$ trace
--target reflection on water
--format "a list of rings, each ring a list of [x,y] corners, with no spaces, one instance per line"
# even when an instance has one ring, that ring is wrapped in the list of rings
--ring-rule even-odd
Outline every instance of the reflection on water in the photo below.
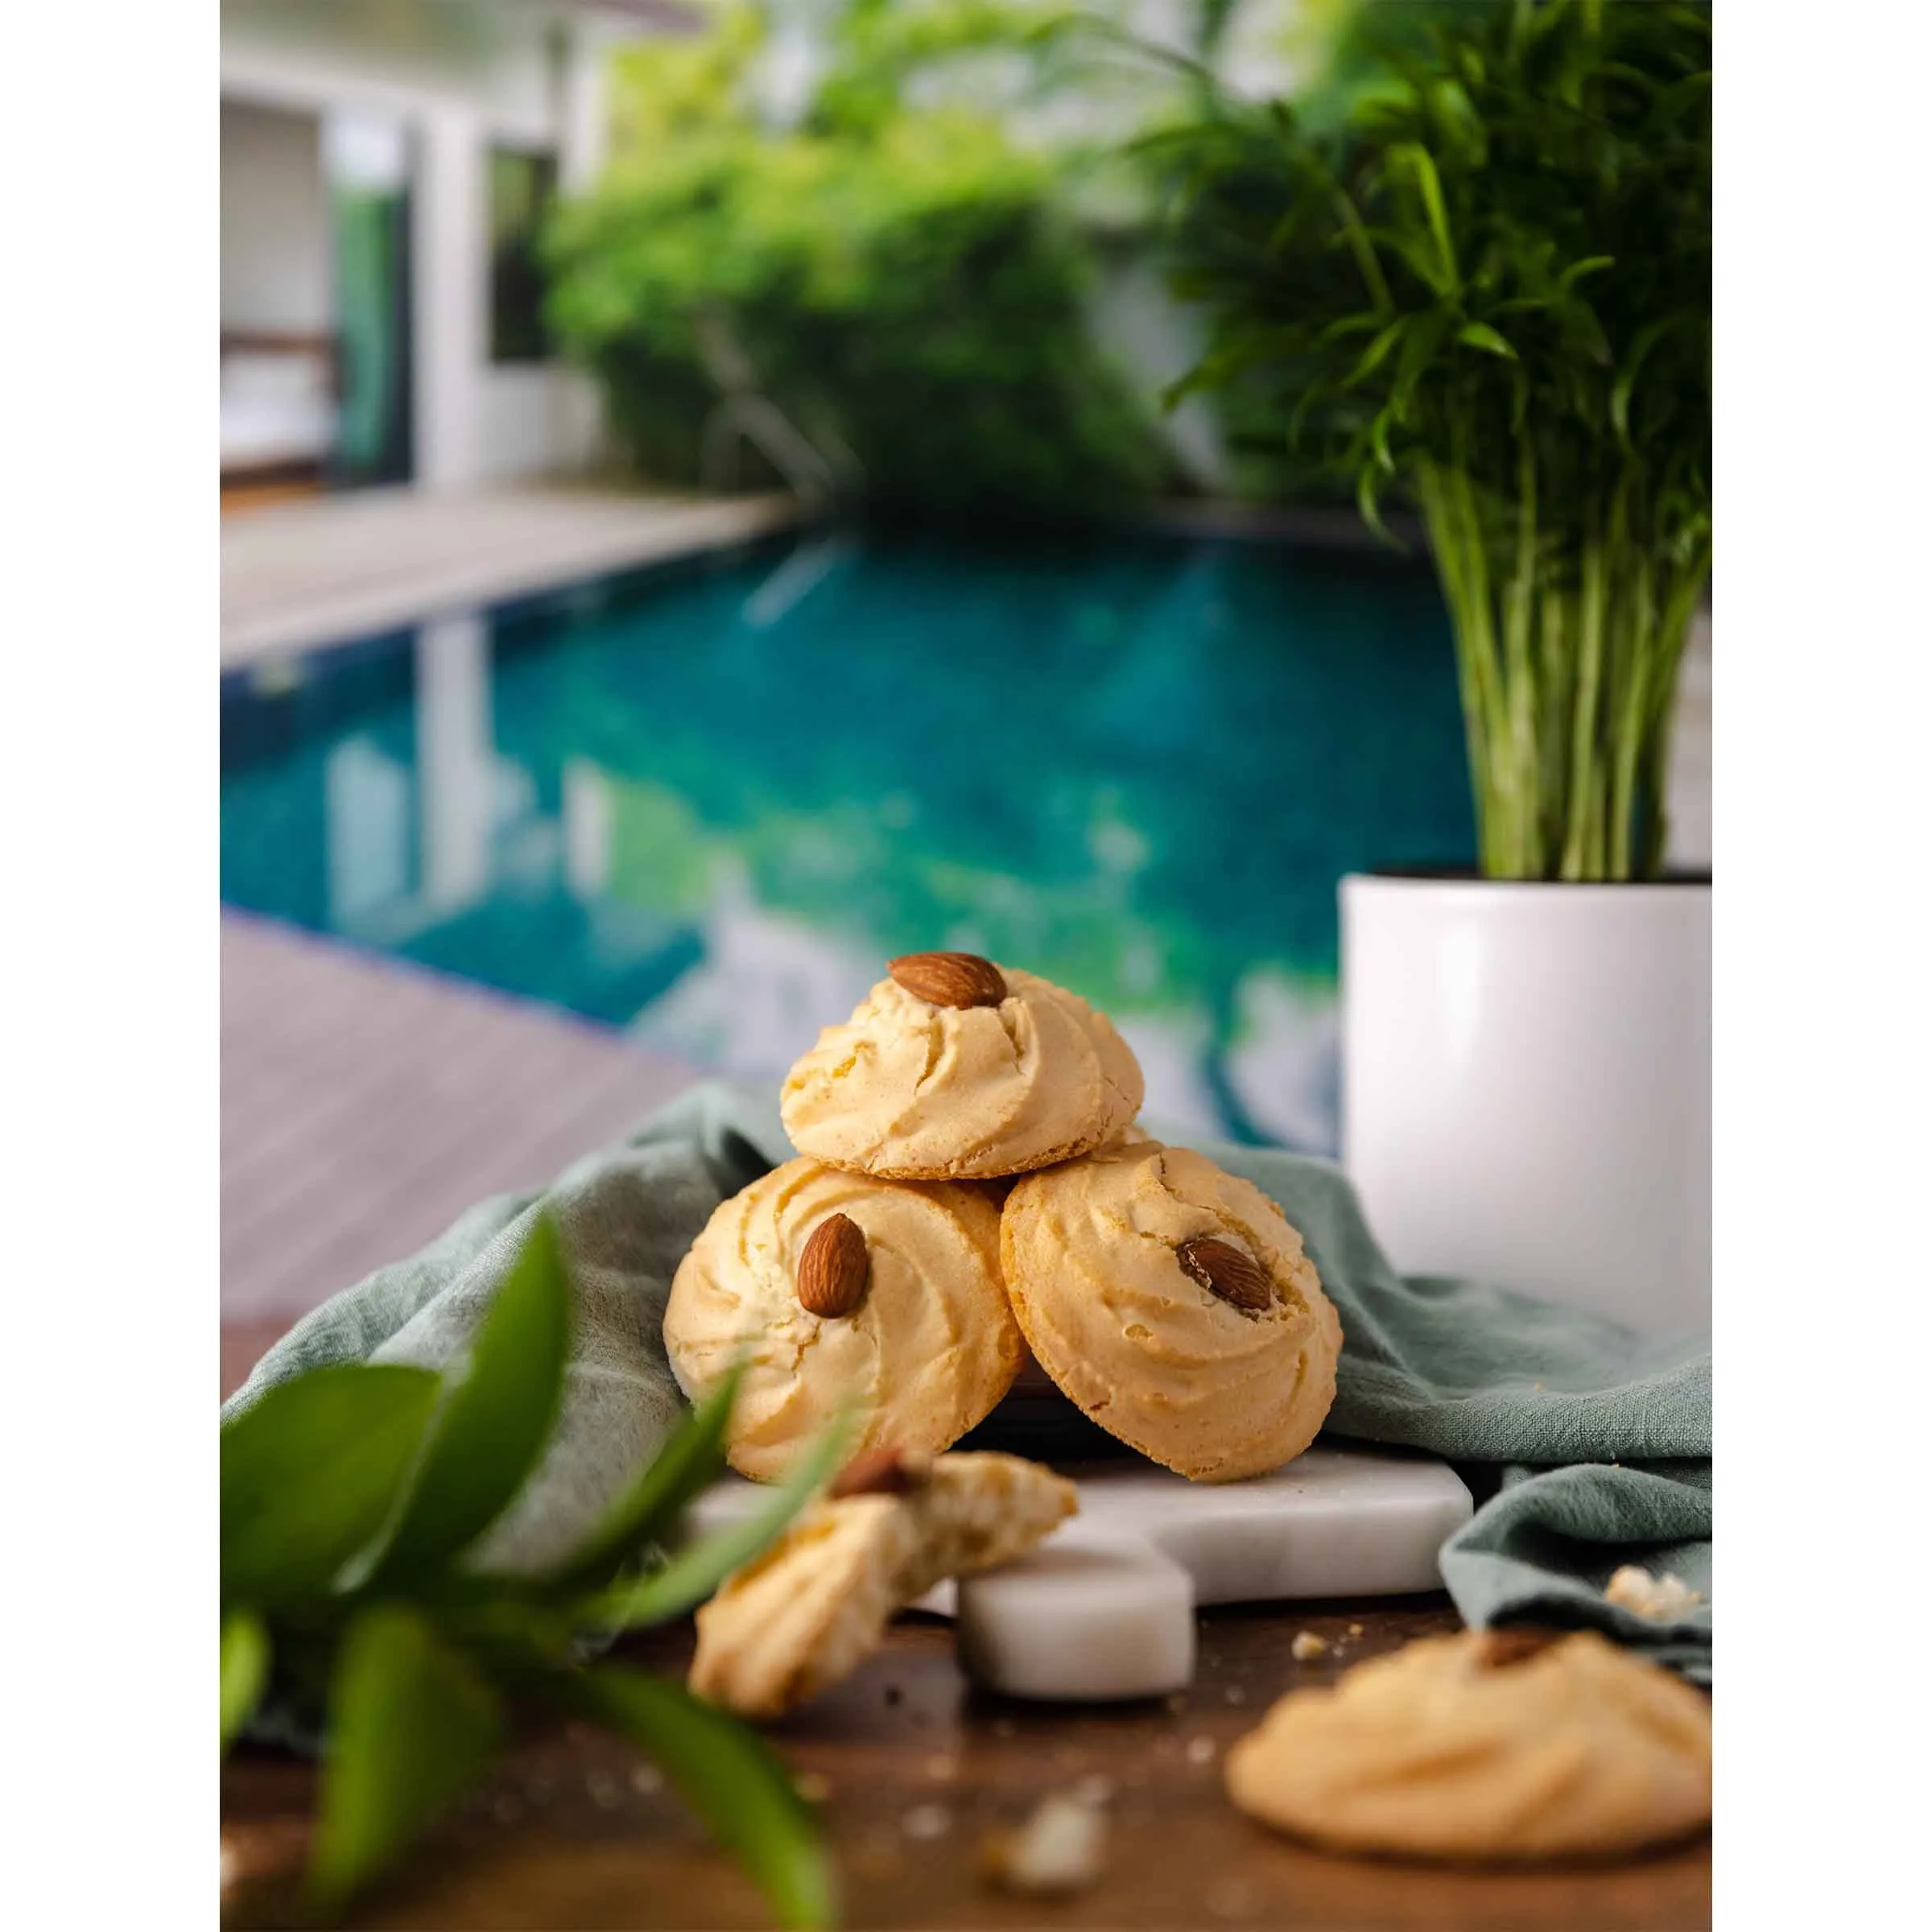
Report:
[[[224,898],[624,1026],[691,1060],[760,1078],[775,1074],[858,999],[891,952],[950,945],[1024,964],[1080,989],[1113,1013],[1148,1071],[1150,1111],[1188,1126],[1327,1150],[1334,1141],[1335,880],[1363,865],[1466,858],[1472,839],[1447,630],[1432,584],[1415,570],[1244,545],[1144,539],[1025,546],[839,539],[658,576],[598,584],[507,611],[464,614],[307,662],[295,679],[224,687]]]

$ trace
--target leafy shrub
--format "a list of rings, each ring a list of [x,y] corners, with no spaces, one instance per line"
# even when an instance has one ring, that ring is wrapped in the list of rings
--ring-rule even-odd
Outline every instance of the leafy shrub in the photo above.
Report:
[[[791,133],[767,133],[742,103],[745,63],[756,37],[742,31],[710,50],[703,69],[649,65],[634,78],[633,151],[588,197],[563,211],[551,237],[553,321],[568,352],[600,378],[615,430],[642,469],[663,481],[700,481],[704,431],[737,365],[747,387],[771,401],[820,450],[850,451],[875,508],[947,515],[1095,509],[1131,500],[1164,481],[1163,447],[1148,411],[1092,341],[1087,313],[1091,255],[1060,205],[1051,163],[1016,150],[990,118],[963,110],[893,111],[873,62],[827,82],[825,112]]]

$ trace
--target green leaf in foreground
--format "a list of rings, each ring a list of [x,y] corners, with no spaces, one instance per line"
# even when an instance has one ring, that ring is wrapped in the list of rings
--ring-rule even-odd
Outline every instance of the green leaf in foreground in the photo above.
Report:
[[[255,1711],[266,1683],[270,1657],[270,1639],[265,1625],[252,1611],[237,1608],[224,1616],[221,1634],[221,1744],[224,1754]]]
[[[724,1435],[743,1372],[735,1366],[721,1385],[686,1414],[644,1470],[576,1552],[545,1581],[566,1586],[592,1587],[606,1581],[622,1563],[648,1542],[662,1538],[694,1496],[723,1468]]]
[[[333,1913],[355,1892],[395,1861],[416,1836],[477,1780],[500,1743],[503,1728],[497,1695],[416,1610],[392,1603],[375,1605],[361,1614],[345,1634],[332,1688],[317,1835],[308,1876],[311,1900],[320,1909]]]
[[[593,1619],[609,1630],[634,1629],[679,1615],[708,1598],[725,1576],[763,1550],[841,1464],[850,1431],[848,1419],[842,1417],[830,1426],[781,1483],[773,1487],[760,1507],[673,1555],[663,1567],[634,1583],[617,1585],[594,1599],[588,1608]]]
[[[445,1394],[410,1496],[378,1568],[382,1578],[429,1570],[469,1546],[502,1513],[537,1461],[554,1425],[561,1397],[572,1327],[571,1289],[555,1217],[541,1212],[475,1333],[465,1373]]]
[[[835,1921],[832,1870],[819,1842],[811,1811],[795,1790],[782,1764],[755,1732],[675,1685],[614,1665],[593,1669],[557,1680],[555,1697],[581,1715],[620,1733],[642,1748],[661,1766],[687,1803],[764,1890],[782,1926],[793,1928],[824,1928]]]
[[[221,1539],[223,1600],[272,1608],[325,1591],[347,1562],[368,1546],[389,1519],[417,1454],[439,1389],[439,1378],[427,1369],[353,1362],[322,1367],[272,1388],[250,1408],[221,1426]]]

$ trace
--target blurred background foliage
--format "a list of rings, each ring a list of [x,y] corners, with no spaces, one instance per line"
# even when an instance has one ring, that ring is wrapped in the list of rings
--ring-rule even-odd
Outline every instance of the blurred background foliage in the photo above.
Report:
[[[782,49],[765,10],[742,5],[723,14],[714,37],[695,47],[646,47],[622,61],[617,158],[597,193],[565,211],[553,238],[554,320],[567,347],[602,378],[617,431],[642,470],[662,481],[758,481],[759,449],[720,438],[707,458],[705,427],[725,397],[747,392],[768,401],[879,512],[902,507],[939,514],[1120,505],[1171,481],[1154,407],[1096,340],[1087,310],[1097,271],[1093,246],[1073,217],[1055,159],[1014,139],[990,104],[933,98],[919,82],[935,68],[1026,58],[1027,9],[968,1],[909,12],[873,3],[852,5],[828,24],[822,68],[803,99],[775,98]],[[745,467],[720,474],[722,454]]]
[[[1137,140],[1187,116],[1209,85],[1299,92],[1318,117],[1376,84],[1362,0],[1125,0],[1080,10],[1044,0],[834,0],[817,6],[726,0],[704,38],[638,46],[618,57],[612,165],[594,193],[560,210],[550,238],[551,320],[567,351],[598,376],[625,455],[654,481],[716,485],[778,481],[791,431],[875,514],[947,518],[1108,511],[1159,493],[1278,495],[1297,487],[1274,455],[1281,438],[1238,392],[1167,417],[1161,394],[1199,353],[1188,316],[1166,295],[1160,181],[1137,159]],[[784,419],[777,435],[736,435],[746,396]]]

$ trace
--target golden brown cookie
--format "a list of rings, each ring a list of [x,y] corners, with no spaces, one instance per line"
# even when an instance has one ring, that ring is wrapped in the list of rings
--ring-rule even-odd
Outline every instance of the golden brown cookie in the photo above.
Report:
[[[697,1614],[698,1643],[689,1682],[698,1694],[745,1715],[771,1715],[795,1706],[845,1676],[880,1645],[891,1616],[945,1579],[1007,1563],[1033,1547],[1078,1509],[1075,1486],[1041,1466],[1012,1456],[975,1452],[940,1456],[925,1467],[918,1459],[873,1459],[867,1488],[821,1499],[756,1560],[733,1574]]]
[[[801,1152],[830,1164],[895,1179],[990,1179],[1031,1170],[1105,1144],[1134,1119],[1144,1093],[1140,1067],[1109,1021],[1075,995],[1033,975],[967,955],[946,954],[900,960],[844,1025],[824,1029],[815,1047],[794,1066],[784,1085],[780,1108],[787,1133]],[[941,968],[920,966],[933,960],[968,964]]]
[[[846,1405],[857,1419],[857,1451],[890,1444],[930,1453],[945,1449],[985,1416],[1011,1385],[1024,1351],[999,1278],[998,1208],[977,1187],[914,1186],[843,1172],[801,1158],[781,1166],[720,1206],[677,1270],[663,1321],[665,1346],[679,1385],[695,1402],[712,1391],[741,1356],[747,1364],[730,1423],[727,1452],[733,1467],[758,1480],[776,1480]]]
[[[1341,1326],[1296,1232],[1261,1191],[1197,1153],[1140,1138],[1029,1176],[1015,1184],[1001,1212],[1001,1265],[1013,1311],[1034,1358],[1068,1397],[1097,1424],[1155,1461],[1198,1480],[1228,1480],[1278,1468],[1311,1443],[1332,1403]]]
[[[1228,1755],[1225,1781],[1234,1803],[1265,1823],[1339,1850],[1475,1861],[1507,1861],[1628,1853],[1687,1837],[1707,1827],[1711,1813],[1711,1719],[1708,1699],[1670,1674],[1587,1631],[1558,1637],[1509,1629],[1426,1638],[1354,1667],[1331,1686],[1290,1692]]]

